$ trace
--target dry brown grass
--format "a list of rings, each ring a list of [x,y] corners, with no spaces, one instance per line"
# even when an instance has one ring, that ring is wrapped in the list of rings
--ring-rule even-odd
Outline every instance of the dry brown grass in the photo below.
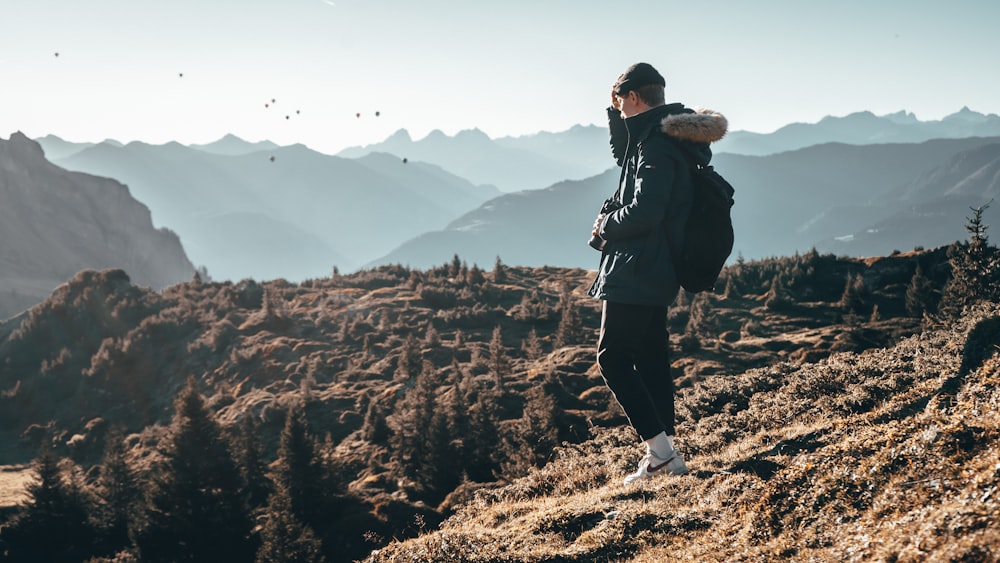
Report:
[[[0,466],[0,509],[18,506],[27,500],[27,487],[34,479],[34,473],[29,465],[10,465],[8,466]]]
[[[970,350],[1000,346],[1000,334],[977,332],[989,342],[968,342],[970,330],[1000,315],[1000,307],[992,306],[969,316],[955,327],[908,338],[892,348],[856,354],[837,354],[815,364],[783,364],[733,377],[708,378],[687,389],[680,400],[678,440],[689,461],[690,475],[658,477],[629,487],[620,482],[640,456],[633,433],[626,428],[596,429],[590,442],[562,448],[548,465],[505,487],[480,492],[437,530],[404,542],[395,542],[371,555],[369,562],[420,561],[532,562],[593,561],[996,561],[1000,550],[1000,356],[986,354],[964,372],[959,369]]]

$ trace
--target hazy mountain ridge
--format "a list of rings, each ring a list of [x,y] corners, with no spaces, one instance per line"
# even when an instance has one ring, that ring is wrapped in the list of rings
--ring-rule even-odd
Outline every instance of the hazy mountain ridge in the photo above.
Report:
[[[494,139],[474,129],[450,136],[437,131],[416,142],[403,129],[381,143],[342,151],[349,159],[319,154],[300,145],[260,151],[269,142],[251,143],[230,135],[210,144],[190,146],[107,142],[87,147],[48,137],[40,142],[63,156],[62,165],[120,179],[153,211],[154,221],[178,232],[194,263],[208,267],[209,274],[230,279],[285,277],[295,279],[324,275],[335,265],[344,271],[364,265],[396,263],[427,267],[458,253],[472,263],[489,264],[498,255],[510,263],[595,268],[596,256],[578,242],[586,238],[598,204],[614,190],[614,174],[603,126],[575,126],[567,131]],[[878,117],[868,112],[826,118],[815,124],[795,124],[756,139],[782,152],[761,157],[734,154],[726,143],[745,132],[735,131],[715,145],[717,167],[737,186],[737,251],[749,258],[786,255],[814,246],[855,255],[879,255],[898,249],[945,244],[963,236],[961,225],[972,199],[944,201],[948,214],[938,216],[933,233],[906,219],[906,209],[923,206],[935,210],[934,195],[952,189],[942,183],[973,175],[972,160],[957,160],[951,175],[930,170],[963,150],[988,143],[983,137],[909,142],[935,135],[958,136],[991,130],[998,117],[965,109],[939,121],[924,122],[905,112]],[[506,184],[513,173],[520,177],[505,187],[531,185],[539,188],[504,194],[492,186]],[[849,145],[828,142],[835,139],[873,143],[899,137],[906,143]],[[488,185],[475,185],[453,174],[477,173]],[[805,142],[823,142],[791,151],[786,148]],[[926,213],[916,210],[908,217],[920,219]],[[497,196],[487,208],[476,205]],[[253,217],[270,218],[256,226]],[[213,218],[227,217],[225,227]],[[243,240],[259,241],[251,249]]]
[[[964,108],[939,120],[920,121],[914,114],[903,111],[878,117],[870,111],[857,112],[841,117],[828,116],[816,123],[797,123],[786,125],[771,133],[758,133],[736,130],[714,145],[715,151],[759,156],[794,150],[817,144],[832,142],[860,145],[891,143],[918,143],[934,139],[1000,136],[1000,116],[993,114],[983,114]]]
[[[983,169],[1000,139],[973,138],[937,140],[914,144],[889,144],[861,146],[830,143],[768,156],[750,156],[721,153],[712,162],[736,187],[733,217],[736,236],[734,255],[752,259],[806,252],[814,246],[826,251],[837,249],[854,256],[876,256],[920,246],[935,247],[963,239],[967,202],[982,198],[977,204],[986,203],[994,188],[981,188],[959,203],[945,199],[957,183],[970,186],[982,184],[971,179],[992,177]],[[425,233],[369,265],[395,263],[423,267],[442,262],[455,252],[471,263],[490,264],[498,254],[505,262],[537,266],[547,264],[595,269],[600,256],[585,244],[599,203],[613,193],[618,177],[617,169],[609,169],[600,175],[574,182],[563,182],[549,188],[502,195],[452,222],[442,231]],[[932,229],[923,221],[901,223],[902,235],[883,240],[876,238],[865,244],[863,236],[848,252],[829,241],[864,231],[916,203],[939,210]],[[996,221],[1000,210],[990,208],[985,216],[988,223]],[[925,185],[915,195],[907,188],[923,181]]]
[[[236,156],[277,149],[280,146],[268,140],[252,143],[244,140],[232,134],[229,134],[216,141],[205,144],[192,144],[187,146],[192,148],[216,154],[225,155]]]
[[[594,126],[577,126],[560,133],[541,133],[519,137],[490,138],[479,130],[468,130],[449,136],[438,130],[415,142],[405,130],[398,131],[383,142],[361,147],[352,147],[338,152],[338,157],[355,158],[374,152],[387,152],[399,157],[436,164],[475,183],[496,185],[502,190],[508,192],[543,188],[561,181],[585,178],[601,171],[611,162],[606,129]]]
[[[529,135],[491,139],[479,130],[460,131],[451,137],[437,130],[418,140],[413,140],[406,130],[397,131],[383,142],[344,149],[337,155],[354,158],[372,152],[384,152],[437,164],[476,183],[494,183],[506,192],[542,188],[563,180],[580,180],[598,174],[611,164],[607,128],[602,125],[577,126],[562,132],[545,132]],[[835,142],[857,145],[893,143],[919,143],[938,138],[1000,137],[1000,116],[963,109],[940,120],[921,121],[915,115],[903,111],[878,117],[868,110],[841,117],[828,116],[816,123],[789,124],[771,133],[756,133],[739,130],[739,123],[730,123],[731,131],[712,147],[715,152],[761,156],[796,150],[814,145]]]
[[[166,229],[155,229],[147,207],[135,199],[126,187],[113,180],[61,169],[46,160],[39,145],[20,133],[13,133],[8,140],[0,140],[0,254],[0,318],[5,318],[43,300],[56,287],[72,277],[79,270],[98,268],[123,268],[137,284],[159,289],[191,278],[195,271],[175,233]]]
[[[870,222],[863,229],[819,242],[817,246],[820,250],[857,256],[860,251],[870,254],[883,254],[915,244],[935,245],[965,238],[966,233],[959,220],[972,214],[972,209],[990,205],[983,214],[987,225],[1000,223],[1000,212],[991,203],[1000,198],[1000,138],[992,143],[958,153],[939,166],[897,189],[877,196],[867,206],[849,210],[857,216],[876,216],[872,211],[892,210],[887,214],[879,214],[879,220]]]
[[[397,263],[423,268],[443,262],[456,253],[471,264],[490,266],[498,256],[506,263],[535,267],[549,265],[595,269],[600,255],[586,244],[596,211],[595,205],[611,195],[618,177],[617,170],[609,170],[598,176],[578,181],[564,181],[545,189],[524,191],[499,196],[453,221],[442,230],[425,233],[405,243],[390,253],[372,262],[368,266]]]
[[[410,237],[442,225],[497,193],[494,187],[472,185],[435,166],[380,157],[354,160],[320,154],[300,145],[259,152],[244,152],[234,147],[240,143],[229,138],[231,154],[216,154],[174,143],[155,145],[134,142],[122,147],[102,143],[80,151],[59,161],[65,167],[118,178],[152,209],[155,223],[168,225],[178,233],[196,264],[207,266],[210,275],[229,279],[282,277],[296,279],[328,275],[335,265],[346,270],[383,253]],[[233,215],[268,217],[263,223],[230,220],[223,226],[215,217]],[[264,244],[250,249],[244,244],[248,239]],[[297,243],[298,232],[308,234]],[[289,260],[299,254],[301,261]]]

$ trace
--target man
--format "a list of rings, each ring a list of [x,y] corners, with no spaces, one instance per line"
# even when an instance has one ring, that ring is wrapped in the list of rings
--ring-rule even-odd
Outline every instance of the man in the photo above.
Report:
[[[668,308],[679,292],[670,249],[680,245],[692,199],[691,165],[707,165],[712,155],[708,144],[723,137],[728,122],[719,114],[705,110],[695,112],[678,103],[665,105],[665,80],[650,64],[636,63],[619,76],[612,89],[612,107],[608,109],[611,152],[622,169],[614,209],[598,215],[592,233],[602,254],[599,272],[588,293],[603,301],[602,321],[598,347],[598,363],[603,377],[647,449],[635,472],[625,477],[626,484],[657,474],[686,474],[687,466],[674,445],[674,384],[670,371],[669,336],[666,325]]]

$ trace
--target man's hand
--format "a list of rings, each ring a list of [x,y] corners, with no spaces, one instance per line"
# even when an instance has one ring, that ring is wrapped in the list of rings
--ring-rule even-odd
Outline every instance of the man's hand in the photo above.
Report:
[[[621,110],[620,103],[620,99],[615,92],[614,86],[611,91],[611,106],[616,110]]]
[[[599,214],[596,219],[592,231],[592,236],[599,236],[599,232],[605,217],[605,214]]]

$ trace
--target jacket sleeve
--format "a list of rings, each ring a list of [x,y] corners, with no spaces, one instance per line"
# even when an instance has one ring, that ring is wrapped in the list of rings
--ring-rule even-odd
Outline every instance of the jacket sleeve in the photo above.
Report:
[[[623,207],[608,215],[601,226],[600,236],[608,241],[622,240],[644,234],[655,228],[664,220],[676,178],[676,169],[677,161],[656,142],[653,147],[640,145],[634,193],[632,200]]]
[[[628,132],[624,120],[621,116],[620,111],[608,106],[607,111],[608,116],[609,140],[613,157],[618,165],[622,167],[628,142]]]

